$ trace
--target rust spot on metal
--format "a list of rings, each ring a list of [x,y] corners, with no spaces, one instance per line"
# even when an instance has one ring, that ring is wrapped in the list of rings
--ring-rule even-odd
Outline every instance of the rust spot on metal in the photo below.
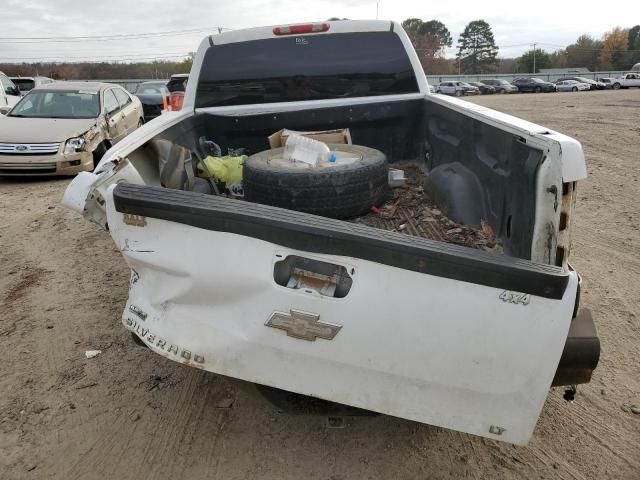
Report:
[[[561,212],[560,217],[559,225],[559,229],[560,231],[565,230],[568,226],[568,216],[567,212]]]
[[[556,246],[556,252],[555,265],[562,266],[569,261],[571,242],[570,228],[572,219],[571,215],[574,209],[577,195],[576,186],[576,182],[567,182],[562,184],[562,197],[560,209],[560,213]]]

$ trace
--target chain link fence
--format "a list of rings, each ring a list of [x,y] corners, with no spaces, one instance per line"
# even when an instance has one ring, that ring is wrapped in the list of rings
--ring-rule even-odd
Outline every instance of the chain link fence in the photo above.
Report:
[[[493,74],[465,75],[426,75],[428,82],[432,85],[437,85],[441,82],[446,81],[479,81],[487,79],[502,79],[510,82],[517,78],[539,78],[546,81],[555,83],[560,78],[573,76],[596,80],[600,78],[613,78],[621,76],[628,71],[602,71],[600,72],[574,73],[531,73]]]
[[[577,76],[595,80],[599,78],[605,78],[609,77],[613,78],[618,77],[628,72],[626,71],[602,71],[600,72],[574,73],[544,73],[528,74],[524,73],[500,74],[460,75],[427,75],[426,77],[430,85],[437,85],[441,82],[446,81],[478,81],[486,79],[503,79],[510,82],[517,78],[529,78],[534,77],[550,82],[554,82],[563,77],[572,76]],[[108,80],[96,79],[85,81],[114,83],[120,85],[130,92],[134,94],[139,84],[148,81],[157,81],[160,79],[110,79]]]

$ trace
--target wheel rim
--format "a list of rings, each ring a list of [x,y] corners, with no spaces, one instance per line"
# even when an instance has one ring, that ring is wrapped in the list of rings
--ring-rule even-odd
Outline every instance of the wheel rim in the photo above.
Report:
[[[536,87],[535,91],[536,93],[540,93],[541,92],[541,88],[540,87]]]

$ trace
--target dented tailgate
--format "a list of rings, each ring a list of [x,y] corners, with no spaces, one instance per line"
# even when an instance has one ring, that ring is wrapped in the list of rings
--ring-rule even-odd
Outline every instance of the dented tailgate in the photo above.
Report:
[[[131,287],[122,322],[159,354],[209,371],[430,424],[520,444],[526,443],[531,435],[555,373],[563,348],[575,303],[578,276],[560,268],[261,205],[193,193],[136,185],[110,186],[106,196],[109,230],[132,270]],[[283,280],[282,266],[295,260],[300,269]],[[336,267],[333,277],[322,272],[327,265]]]

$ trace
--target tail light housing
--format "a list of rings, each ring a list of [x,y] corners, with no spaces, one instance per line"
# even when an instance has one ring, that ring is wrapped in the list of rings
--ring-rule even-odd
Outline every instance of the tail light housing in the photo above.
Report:
[[[274,35],[280,36],[285,35],[295,35],[311,33],[315,33],[324,32],[328,31],[330,27],[330,23],[311,23],[309,24],[301,24],[284,26],[274,27],[273,30]]]
[[[171,92],[169,99],[169,111],[178,111],[182,108],[184,100],[184,92],[177,91],[175,92]]]
[[[169,106],[168,97],[163,95],[163,101],[162,110],[164,111],[168,111]]]

